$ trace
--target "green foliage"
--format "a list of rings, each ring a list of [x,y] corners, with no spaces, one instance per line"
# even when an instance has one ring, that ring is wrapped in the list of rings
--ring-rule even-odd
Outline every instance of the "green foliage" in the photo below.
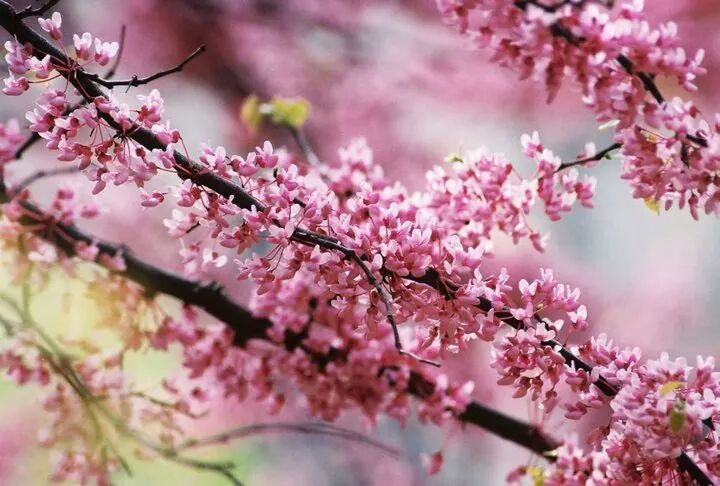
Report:
[[[240,112],[241,120],[247,125],[251,132],[255,133],[259,128],[264,118],[268,116],[273,124],[291,127],[297,129],[301,128],[308,119],[310,111],[310,106],[308,101],[301,97],[289,98],[274,96],[269,102],[261,103],[259,97],[252,95],[245,99],[242,105]]]

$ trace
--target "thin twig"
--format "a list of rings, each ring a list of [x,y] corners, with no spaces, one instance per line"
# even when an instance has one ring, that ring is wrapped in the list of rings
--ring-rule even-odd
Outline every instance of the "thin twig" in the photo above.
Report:
[[[612,152],[621,148],[622,144],[618,143],[614,143],[601,151],[592,156],[576,160],[570,162],[562,163],[556,170],[556,172],[559,172],[574,166],[581,165],[592,162],[596,161],[600,161]]]
[[[13,195],[20,193],[34,183],[44,178],[78,173],[78,168],[74,166],[70,166],[68,167],[63,167],[38,171],[26,177],[14,186],[12,192]]]
[[[129,80],[117,80],[115,81],[106,79],[96,74],[90,74],[80,70],[76,71],[83,77],[99,84],[107,88],[112,88],[118,86],[137,87],[151,82],[163,77],[174,73],[181,72],[186,65],[206,50],[205,45],[201,45],[179,64],[171,68],[164,70],[143,78],[139,78],[134,74]]]
[[[334,437],[361,443],[381,450],[395,457],[399,457],[399,451],[394,448],[360,433],[325,423],[314,423],[276,422],[274,423],[257,423],[231,429],[220,433],[197,439],[189,439],[174,448],[179,451],[194,448],[227,443],[236,439],[271,432],[291,432],[303,434],[320,435]]]
[[[286,125],[286,127],[292,136],[310,164],[317,167],[322,165],[320,158],[318,157],[311,144],[302,130],[291,125]]]

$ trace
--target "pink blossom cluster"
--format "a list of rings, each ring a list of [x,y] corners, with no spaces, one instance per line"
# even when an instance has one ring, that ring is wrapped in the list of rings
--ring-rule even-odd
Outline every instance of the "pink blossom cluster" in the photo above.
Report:
[[[52,65],[50,54],[45,54],[41,59],[33,55],[32,48],[29,44],[22,45],[13,39],[4,43],[7,53],[4,60],[8,63],[9,75],[4,81],[3,94],[14,96],[19,95],[26,91],[33,82],[28,75],[39,81],[47,80],[54,69],[72,69],[72,66],[60,66]],[[118,52],[120,45],[116,42],[103,42],[99,39],[86,32],[82,36],[74,35],[73,40],[76,62],[84,66],[94,62],[104,67]],[[65,46],[61,43],[62,33],[60,29],[62,22],[60,14],[56,11],[50,19],[39,19],[40,26],[45,31],[65,50]]]
[[[621,368],[609,374],[605,366],[598,366],[592,371],[603,376],[615,375],[610,379],[619,389],[616,397],[610,402],[612,413],[609,424],[596,429],[588,439],[593,448],[586,452],[572,439],[565,442],[556,452],[555,460],[547,470],[532,472],[545,480],[544,484],[656,484],[679,479],[675,460],[682,454],[686,454],[700,465],[715,479],[720,472],[719,447],[714,428],[720,402],[718,395],[720,373],[716,371],[713,358],[698,358],[695,366],[689,366],[684,358],[672,360],[664,352],[659,359],[643,362],[623,363]],[[531,471],[526,468],[520,468],[508,478],[515,481]],[[609,363],[613,369],[617,363]]]
[[[411,377],[411,367],[399,359],[396,351],[376,340],[368,340],[348,329],[340,336],[339,322],[329,322],[325,317],[335,316],[333,306],[327,305],[321,313],[316,306],[317,321],[306,334],[298,336],[298,346],[290,349],[284,341],[252,340],[243,348],[233,346],[233,336],[223,324],[200,326],[195,312],[187,308],[179,319],[166,319],[156,332],[149,336],[150,344],[159,349],[166,349],[171,345],[180,345],[183,350],[183,364],[190,378],[206,387],[213,383],[224,396],[242,400],[250,397],[264,404],[268,413],[277,414],[288,401],[296,401],[294,390],[299,390],[301,401],[312,415],[327,420],[336,420],[344,411],[360,410],[373,425],[381,413],[405,422],[413,411],[409,381],[419,379],[429,391],[417,407],[421,420],[442,424],[465,409],[473,383],[453,384],[443,375],[435,376],[422,367],[415,370],[422,378]],[[276,307],[273,317],[295,317],[293,308],[280,309]]]
[[[594,111],[599,121],[616,121],[615,141],[621,144],[624,163],[622,177],[631,183],[633,196],[659,203],[667,209],[677,205],[681,208],[687,205],[696,219],[699,211],[717,214],[720,197],[718,172],[718,125],[703,118],[694,103],[676,98],[666,101],[657,88],[656,79],[669,78],[687,90],[695,90],[694,80],[705,71],[701,66],[703,51],[692,57],[679,45],[676,26],[672,21],[654,28],[645,18],[643,0],[623,1],[612,9],[612,2],[594,1],[587,2],[527,0],[437,0],[438,6],[445,19],[470,38],[476,46],[492,48],[494,61],[520,72],[522,78],[532,77],[544,80],[550,101],[554,98],[564,78],[569,77],[580,89],[584,103]]]
[[[506,158],[499,154],[490,154],[483,149],[471,152],[465,156],[455,155],[450,159],[451,171],[437,166],[427,174],[428,189],[431,199],[427,206],[444,217],[435,224],[443,226],[449,236],[454,233],[466,245],[477,246],[482,242],[490,243],[492,230],[504,231],[516,243],[522,238],[528,238],[539,252],[544,250],[548,235],[543,235],[529,227],[528,217],[538,202],[542,202],[546,215],[552,220],[559,220],[563,212],[570,211],[574,203],[579,201],[584,207],[591,207],[596,185],[595,179],[587,176],[580,182],[576,169],[559,174],[561,162],[552,152],[543,148],[536,131],[532,136],[524,135],[522,141],[525,155],[536,163],[536,172],[529,178],[524,178]],[[468,268],[476,266],[469,263]]]
[[[188,171],[175,160],[174,144],[182,145],[182,137],[162,119],[163,103],[157,90],[139,98],[139,109],[119,103],[112,95],[94,98],[90,104],[69,111],[65,92],[50,87],[39,97],[36,109],[28,115],[32,130],[39,132],[62,162],[79,161],[79,166],[94,184],[93,194],[104,190],[109,182],[115,185],[133,183],[141,189],[141,206],[154,208],[171,195],[177,208],[165,223],[170,235],[184,241],[180,254],[187,275],[197,277],[227,261],[223,248],[237,253],[238,278],[250,278],[258,284],[255,312],[273,322],[269,343],[252,343],[242,350],[232,347],[232,337],[223,326],[200,331],[194,321],[166,322],[150,340],[160,349],[175,341],[184,346],[185,365],[195,379],[210,373],[229,396],[246,397],[251,386],[256,396],[277,410],[284,402],[288,380],[301,391],[312,414],[334,420],[344,410],[359,407],[372,422],[381,412],[404,421],[410,412],[409,390],[413,372],[428,386],[418,411],[423,419],[440,423],[464,410],[471,385],[458,386],[407,356],[398,353],[388,325],[388,313],[400,324],[426,323],[416,328],[402,326],[402,345],[413,353],[433,357],[457,350],[481,331],[488,340],[501,321],[479,326],[483,311],[473,304],[486,295],[500,311],[512,302],[506,274],[483,277],[477,270],[490,246],[491,230],[498,229],[516,238],[535,235],[524,223],[536,201],[543,200],[547,212],[557,215],[578,198],[588,206],[592,193],[592,182],[580,183],[556,173],[556,158],[537,143],[527,153],[539,166],[534,178],[526,181],[502,157],[479,152],[452,162],[453,172],[440,177],[440,169],[429,175],[427,192],[410,194],[403,186],[388,184],[366,145],[359,140],[340,152],[340,160],[321,170],[320,178],[287,152],[276,152],[269,142],[244,157],[228,155],[223,147],[205,147],[197,160],[198,171],[236,182],[257,201],[250,208],[240,207],[189,179],[164,191],[144,189],[160,170]],[[532,313],[537,291],[537,304],[571,313],[578,311],[577,293],[566,293],[562,285],[535,282],[523,288],[522,311]],[[131,133],[139,127],[148,128],[168,148],[147,150],[129,138],[112,133]],[[454,289],[452,300],[421,281],[435,267],[439,285]],[[391,299],[388,307],[367,273],[381,275]],[[243,254],[263,239],[274,248],[264,256]],[[289,332],[300,336],[298,347],[289,350],[285,344]],[[311,234],[313,244],[297,244],[298,234]],[[341,358],[318,364],[318,356],[337,355]],[[363,265],[349,257],[350,253],[360,255]],[[287,370],[278,378],[272,370]],[[100,114],[109,115],[115,128]]]
[[[275,247],[268,255],[237,259],[238,278],[251,278],[259,285],[258,293],[265,293],[276,280],[291,280],[300,269],[321,273],[328,290],[346,299],[350,307],[369,297],[360,307],[369,307],[367,317],[356,325],[372,334],[391,312],[402,323],[415,314],[427,317],[406,294],[405,278],[421,279],[431,267],[440,270],[443,278],[457,283],[474,272],[490,244],[490,230],[497,228],[517,239],[527,235],[541,249],[542,237],[527,226],[526,218],[537,200],[542,200],[554,220],[577,199],[589,206],[594,186],[593,181],[577,182],[573,174],[556,175],[557,159],[534,138],[526,143],[526,150],[539,166],[533,178],[524,180],[504,158],[479,152],[452,164],[459,169],[449,176],[439,169],[429,175],[426,193],[409,194],[402,186],[382,182],[380,170],[369,161],[370,151],[359,142],[341,152],[341,160],[320,179],[286,152],[275,152],[269,141],[245,157],[227,154],[223,147],[205,147],[192,169],[178,163],[174,145],[182,146],[182,136],[163,119],[163,101],[156,89],[139,97],[140,107],[132,109],[110,95],[94,97],[89,104],[69,111],[65,92],[49,86],[37,101],[37,108],[27,114],[33,130],[40,134],[62,162],[79,161],[79,167],[94,184],[94,195],[110,184],[133,183],[141,189],[141,204],[146,207],[157,206],[171,193],[177,207],[165,223],[171,236],[184,239],[181,255],[187,274],[197,278],[210,268],[223,266],[228,259],[219,250],[226,247],[240,254],[262,239]],[[253,198],[251,205],[239,205],[186,177],[182,185],[149,192],[144,189],[159,171],[175,171],[182,177],[190,170],[232,181]],[[426,307],[433,306],[433,319],[453,321],[454,306],[437,293]],[[148,128],[166,148],[149,150],[130,138],[133,131]],[[395,302],[390,310],[381,304],[382,294],[367,273],[384,275]],[[453,345],[462,340],[462,333],[446,332],[442,324],[440,338]],[[350,257],[350,252],[366,262],[360,265]],[[197,226],[203,229],[188,235]],[[77,69],[77,62],[67,68]]]

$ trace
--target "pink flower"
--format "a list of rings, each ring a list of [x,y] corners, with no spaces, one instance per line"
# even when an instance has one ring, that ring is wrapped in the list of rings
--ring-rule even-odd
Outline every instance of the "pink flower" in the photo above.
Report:
[[[62,37],[62,33],[60,29],[62,22],[61,14],[55,11],[49,19],[38,18],[39,26],[45,31],[49,33],[51,37],[55,40],[60,40]]]
[[[119,48],[119,44],[116,42],[102,42],[99,38],[95,38],[94,41],[95,50],[95,54],[94,58],[97,63],[102,66],[106,65],[118,52]]]
[[[421,454],[421,459],[424,467],[426,471],[429,475],[433,475],[438,474],[441,470],[444,462],[443,455],[442,451],[438,451],[430,455],[426,454]]]
[[[274,154],[272,145],[269,141],[265,141],[262,148],[256,147],[257,156],[255,157],[255,161],[259,167],[264,168],[269,168],[273,167],[277,164],[278,160],[278,156]]]
[[[141,188],[141,205],[144,207],[154,207],[162,203],[164,199],[164,193],[156,191],[153,191],[150,195]]]
[[[22,94],[29,89],[29,84],[28,79],[22,76],[17,78],[12,75],[4,79],[5,88],[3,88],[2,92],[7,95],[12,96],[18,96]]]
[[[90,33],[85,32],[81,37],[76,34],[73,35],[73,41],[76,52],[76,56],[80,59],[85,60],[85,61],[90,60],[91,55],[91,51],[93,39]]]

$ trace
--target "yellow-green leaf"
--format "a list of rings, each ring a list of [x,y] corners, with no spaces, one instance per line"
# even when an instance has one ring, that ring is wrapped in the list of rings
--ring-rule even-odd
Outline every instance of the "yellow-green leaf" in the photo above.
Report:
[[[445,157],[445,162],[450,163],[464,163],[465,160],[461,154],[454,152]]]
[[[295,98],[272,97],[269,113],[274,124],[287,125],[296,128],[300,128],[305,122],[309,116],[310,106],[307,100],[301,97]]]
[[[659,390],[660,396],[664,396],[680,387],[684,385],[684,382],[678,381],[670,381],[661,386]]]
[[[669,419],[669,425],[671,430],[675,433],[679,432],[681,430],[685,420],[685,415],[683,411],[675,409],[673,409],[670,414]]]
[[[533,481],[534,486],[543,486],[545,478],[545,472],[543,468],[538,466],[531,466],[526,469],[528,475]]]
[[[648,197],[644,199],[645,205],[653,212],[659,215],[660,213],[660,205],[658,200],[653,197]]]
[[[260,110],[260,99],[255,95],[250,95],[244,100],[240,110],[240,119],[246,124],[249,129],[253,133],[257,131],[262,121],[262,114]]]

